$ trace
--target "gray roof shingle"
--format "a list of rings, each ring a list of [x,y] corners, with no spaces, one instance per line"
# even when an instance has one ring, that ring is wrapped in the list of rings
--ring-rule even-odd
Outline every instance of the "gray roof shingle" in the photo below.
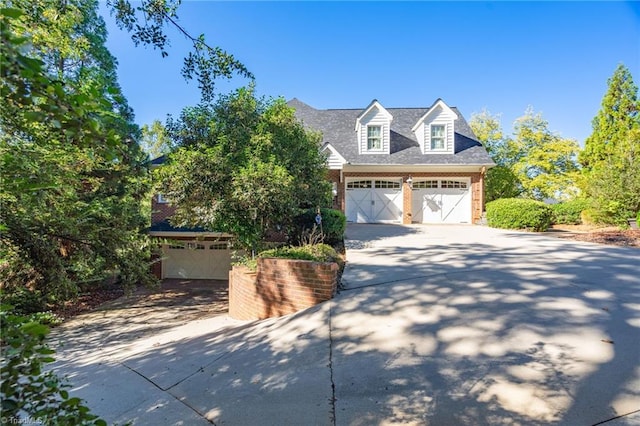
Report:
[[[417,139],[411,130],[421,117],[427,112],[430,108],[385,108],[393,117],[391,124],[390,134],[391,150],[390,154],[359,154],[355,124],[358,117],[365,109],[334,109],[318,110],[294,98],[287,103],[295,109],[297,118],[308,128],[322,132],[324,144],[331,144],[345,159],[349,164],[402,165],[414,164],[419,165],[493,165],[494,163],[484,147],[477,139],[472,130],[460,112],[454,107],[450,108],[459,116],[454,123],[454,154],[422,154]]]

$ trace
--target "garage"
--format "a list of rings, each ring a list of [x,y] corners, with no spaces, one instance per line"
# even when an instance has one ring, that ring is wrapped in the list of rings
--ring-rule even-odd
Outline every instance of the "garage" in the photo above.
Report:
[[[214,279],[227,280],[229,272],[231,268],[231,256],[232,252],[228,241],[182,241],[176,242],[171,245],[163,245],[162,278],[205,279]]]
[[[351,180],[346,182],[346,195],[345,199],[346,205],[345,211],[348,222],[363,223],[401,223],[402,219],[403,200],[402,193],[402,178],[392,179],[386,179],[367,179]]]
[[[417,223],[471,223],[472,208],[471,201],[470,180],[467,178],[448,178],[444,179],[430,179],[417,181],[413,182],[412,193],[412,222]]]

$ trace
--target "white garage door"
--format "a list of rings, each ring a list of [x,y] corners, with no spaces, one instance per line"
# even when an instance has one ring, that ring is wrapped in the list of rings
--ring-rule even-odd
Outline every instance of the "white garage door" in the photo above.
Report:
[[[412,221],[419,223],[471,223],[471,200],[470,183],[469,179],[433,179],[429,180],[418,181],[413,183],[412,198]]]
[[[401,222],[403,202],[402,197],[402,183],[401,179],[378,180],[370,179],[363,179],[346,182],[346,211],[347,221],[359,223],[396,223]]]
[[[193,241],[172,245],[163,245],[162,274],[163,278],[208,279],[218,279],[227,280],[229,272],[231,268],[231,252],[228,242]]]

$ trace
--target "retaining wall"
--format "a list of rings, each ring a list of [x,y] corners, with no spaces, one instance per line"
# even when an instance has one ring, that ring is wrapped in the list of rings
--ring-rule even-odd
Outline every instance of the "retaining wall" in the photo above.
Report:
[[[232,318],[243,320],[251,320],[262,319],[290,314],[305,309],[332,298],[335,294],[337,286],[338,265],[334,263],[323,263],[299,260],[272,258],[259,258],[257,272],[252,272],[244,266],[233,266],[229,276],[229,313]]]

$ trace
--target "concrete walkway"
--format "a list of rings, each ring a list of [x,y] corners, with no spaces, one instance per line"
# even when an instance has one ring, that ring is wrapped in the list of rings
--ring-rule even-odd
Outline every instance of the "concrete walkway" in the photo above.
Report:
[[[90,407],[109,422],[132,422],[136,425],[187,425],[210,424],[241,425],[376,425],[399,424],[440,425],[640,425],[640,250],[566,241],[548,236],[470,226],[418,226],[348,225],[348,264],[343,279],[346,288],[333,300],[292,316],[245,324],[222,315],[194,321],[137,339],[122,347],[78,345],[61,329],[53,340],[68,343],[59,349],[57,368],[71,377],[75,394],[86,399]],[[72,336],[82,336],[81,327]]]

